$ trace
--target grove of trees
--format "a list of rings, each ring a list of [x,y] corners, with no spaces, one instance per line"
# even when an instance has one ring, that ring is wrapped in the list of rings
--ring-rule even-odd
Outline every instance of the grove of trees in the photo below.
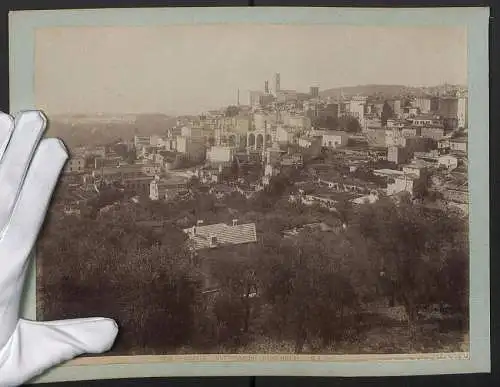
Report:
[[[337,213],[287,202],[282,195],[292,185],[284,179],[277,180],[256,199],[247,199],[235,192],[220,203],[208,194],[200,194],[186,202],[170,203],[145,201],[140,203],[142,213],[128,205],[91,217],[73,217],[52,212],[41,236],[38,259],[39,275],[38,282],[40,319],[49,319],[107,315],[116,319],[122,327],[112,354],[295,352],[300,353],[326,353],[393,352],[459,350],[468,327],[468,259],[467,226],[464,219],[406,202],[398,204],[382,197],[377,203],[354,207],[348,203],[341,204]],[[253,244],[199,251],[196,255],[188,249],[187,236],[181,229],[203,218],[205,223],[228,222],[235,218],[257,224],[258,242]],[[329,232],[307,227],[295,237],[284,237],[282,231],[318,222],[339,226],[343,223],[348,227],[335,227]],[[386,329],[386,342],[376,345],[368,344],[377,329]],[[439,319],[428,317],[426,313],[433,304],[442,312]],[[150,219],[151,212],[160,220],[155,226],[141,223],[139,218]],[[398,320],[383,313],[395,309],[401,310],[405,318]]]
[[[381,117],[381,122],[382,126],[386,126],[389,119],[393,118],[394,114],[394,112],[388,101],[385,101],[382,108]]]
[[[320,129],[333,130],[345,131],[351,133],[356,133],[361,132],[361,127],[359,122],[357,118],[348,116],[338,117],[338,118],[331,116],[321,116],[315,118],[312,123],[313,126]]]

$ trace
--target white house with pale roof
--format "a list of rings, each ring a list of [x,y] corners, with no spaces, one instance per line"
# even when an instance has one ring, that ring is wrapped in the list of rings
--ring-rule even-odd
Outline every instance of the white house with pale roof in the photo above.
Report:
[[[323,147],[332,148],[337,148],[342,147],[347,145],[348,140],[349,136],[346,132],[338,131],[329,131],[322,135],[322,145]]]
[[[208,225],[203,225],[202,221],[198,221],[197,225],[183,230],[189,237],[191,247],[195,250],[209,249],[251,243],[255,243],[257,240],[256,227],[255,223],[239,224],[237,219],[234,219],[231,225],[220,223]]]
[[[457,168],[458,164],[458,158],[452,155],[447,154],[440,156],[438,159],[438,165],[440,166],[444,166],[450,170]]]

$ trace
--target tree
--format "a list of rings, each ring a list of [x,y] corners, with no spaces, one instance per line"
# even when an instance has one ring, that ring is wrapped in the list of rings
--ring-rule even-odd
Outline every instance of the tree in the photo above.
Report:
[[[383,169],[375,167],[369,165],[368,167],[361,166],[356,169],[352,174],[352,176],[361,180],[370,182],[374,183],[379,187],[385,188],[387,185],[387,179],[376,175],[373,172],[373,170],[378,169]]]
[[[200,187],[201,183],[199,178],[197,177],[199,176],[191,176],[188,181],[187,184],[188,189],[194,190],[195,191]]]
[[[393,117],[394,113],[392,108],[389,104],[387,100],[386,100],[383,105],[383,106],[381,114],[381,122],[382,126],[386,126],[387,124],[388,119],[390,119]]]
[[[339,127],[339,121],[336,117],[332,116],[320,116],[313,119],[312,126],[317,128],[329,130],[337,130]]]
[[[359,121],[356,117],[346,116],[339,119],[339,129],[350,133],[357,133],[361,131],[361,127]]]
[[[459,138],[464,136],[464,130],[462,129],[458,129],[454,130],[451,134],[451,138]]]
[[[40,240],[41,274],[38,283],[43,305],[42,316],[49,319],[106,314],[118,321],[121,333],[114,349],[114,353],[129,353],[133,350],[148,354],[172,349],[189,342],[197,331],[196,314],[200,300],[200,282],[197,268],[191,259],[185,243],[186,236],[182,231],[169,226],[161,232],[156,232],[150,227],[141,226],[125,212],[118,218],[115,214],[103,215],[98,221],[64,216],[48,223]]]
[[[233,159],[231,165],[231,175],[234,177],[240,177],[242,172],[241,170],[239,161],[237,157],[233,157]]]
[[[353,210],[353,206],[351,201],[347,200],[343,200],[338,203],[337,204],[335,208],[336,208],[338,216],[340,221],[347,226],[352,216]]]
[[[258,276],[263,287],[262,295],[272,308],[272,312],[269,316],[268,329],[274,327],[274,331],[278,338],[289,337],[295,342],[295,353],[302,353],[305,344],[318,338],[322,340],[324,345],[329,345],[342,330],[342,323],[347,308],[357,308],[356,296],[347,276],[344,272],[343,257],[347,252],[348,246],[340,244],[338,239],[320,232],[310,231],[299,235],[298,239],[294,241],[283,241],[278,250],[265,252],[258,255],[264,257],[259,267]]]
[[[95,168],[95,162],[97,157],[95,155],[85,156],[85,168]]]
[[[219,324],[217,325],[224,327],[224,332],[218,332],[223,335],[225,340],[232,338],[232,344],[241,345],[241,339],[249,333],[250,327],[255,313],[259,311],[255,309],[257,291],[256,266],[256,261],[251,257],[241,256],[238,252],[231,254],[225,254],[222,252],[213,260],[212,271],[213,275],[218,285],[218,294],[215,305],[215,313]]]
[[[135,148],[135,146],[132,150],[128,151],[126,156],[125,159],[128,164],[134,164],[137,159],[137,152]]]
[[[196,269],[188,258],[188,251],[178,250],[172,246],[165,248],[163,244],[148,249],[132,252],[130,266],[122,266],[125,270],[121,278],[128,292],[121,296],[115,295],[122,303],[128,299],[129,305],[133,305],[132,319],[128,320],[128,331],[132,330],[139,334],[139,344],[154,351],[174,349],[191,341],[196,332],[195,322],[196,318],[195,313],[201,301],[201,280]],[[134,279],[130,278],[130,268],[135,268]]]
[[[90,200],[87,204],[87,206],[91,207],[97,210],[99,210],[107,206],[118,202],[124,198],[124,193],[121,191],[113,187],[104,187],[99,193],[97,197]]]
[[[266,188],[264,192],[272,198],[280,198],[292,184],[291,180],[288,176],[280,174],[271,178],[269,184]]]
[[[381,199],[376,204],[362,205],[357,215],[356,226],[361,236],[365,239],[369,246],[375,266],[379,268],[381,281],[385,286],[391,301],[403,305],[406,311],[410,336],[414,338],[414,331],[420,305],[428,305],[432,298],[436,299],[442,298],[442,294],[447,285],[439,283],[437,279],[443,267],[457,256],[452,245],[459,246],[458,250],[466,254],[463,243],[457,243],[466,237],[458,226],[461,222],[442,212],[432,213],[410,202],[397,205],[387,199]]]
[[[251,203],[245,196],[238,192],[231,192],[229,195],[225,196],[223,203],[224,201],[224,203],[227,207],[239,211],[237,212],[245,213],[251,208],[250,205]]]

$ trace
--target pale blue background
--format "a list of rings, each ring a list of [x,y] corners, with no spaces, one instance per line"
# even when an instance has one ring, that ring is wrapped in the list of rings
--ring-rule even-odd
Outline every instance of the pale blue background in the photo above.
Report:
[[[489,264],[489,161],[488,26],[489,9],[484,8],[388,9],[289,8],[243,8],[198,8],[32,11],[15,12],[10,14],[10,79],[11,113],[35,108],[34,89],[34,33],[36,28],[62,26],[135,26],[204,23],[264,23],[337,24],[386,26],[395,25],[466,25],[468,30],[469,100],[469,165],[471,262],[470,333],[470,360],[405,360],[378,362],[242,362],[168,363],[57,367],[35,381],[42,382],[65,380],[116,378],[144,376],[242,376],[288,375],[293,376],[317,375],[328,376],[373,376],[490,372]],[[35,285],[34,269],[27,286],[24,307],[24,317],[35,318]]]

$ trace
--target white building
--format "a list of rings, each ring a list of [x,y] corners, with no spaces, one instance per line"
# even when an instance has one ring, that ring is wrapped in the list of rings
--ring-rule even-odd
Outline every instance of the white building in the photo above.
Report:
[[[311,129],[311,119],[308,117],[300,115],[288,115],[284,116],[284,124],[293,128],[303,131],[307,131]]]
[[[289,127],[280,125],[277,129],[276,134],[276,140],[280,143],[293,143],[295,139],[295,132],[294,128]]]
[[[260,103],[260,99],[266,94],[262,91],[249,91],[248,100],[249,105],[252,106],[258,106]]]
[[[388,196],[397,194],[401,192],[407,192],[412,195],[426,186],[426,174],[427,170],[425,166],[420,163],[414,163],[403,166],[402,171],[389,169],[373,170],[374,175],[388,178],[387,190],[386,191]]]
[[[84,156],[93,156],[105,158],[107,154],[105,146],[97,146],[90,149],[86,149],[83,153]]]
[[[458,158],[452,155],[443,155],[438,158],[438,165],[443,166],[444,166],[450,170],[457,168],[458,164]]]
[[[408,164],[403,166],[402,170],[404,174],[413,175],[417,177],[418,178],[422,178],[426,176],[427,170],[426,166],[419,162],[414,162],[416,163]]]
[[[165,139],[165,146],[164,146],[166,150],[171,151],[175,151],[177,148],[176,142],[176,138],[169,138]]]
[[[172,178],[165,180],[155,176],[149,183],[149,196],[151,200],[169,200],[175,198],[179,193],[186,192],[187,188],[186,183],[187,183],[186,179],[182,177]]]
[[[349,103],[349,111],[351,115],[357,118],[362,126],[364,126],[364,117],[365,107],[367,99],[367,97],[359,96],[354,96]]]
[[[404,175],[404,174],[402,171],[390,169],[379,169],[377,170],[373,170],[373,174],[376,176],[384,177],[389,178],[395,178]]]
[[[233,160],[235,151],[233,147],[223,146],[213,146],[207,150],[207,161],[215,163],[227,163]]]
[[[157,153],[149,153],[146,158],[152,163],[155,164],[163,164],[164,162],[164,158],[161,154]]]
[[[150,145],[152,146],[164,148],[168,148],[167,147],[170,141],[168,138],[165,138],[157,135],[153,135],[150,139]]]
[[[386,124],[387,128],[402,128],[406,125],[405,124],[403,121],[396,119],[388,119]]]
[[[73,157],[68,160],[65,166],[64,172],[68,173],[80,173],[84,172],[85,163],[85,159],[82,157]]]
[[[346,145],[347,145],[348,139],[348,135],[346,132],[336,131],[332,131],[327,134],[322,135],[322,146],[324,147],[331,148],[335,148],[342,147]]]
[[[143,147],[146,147],[151,146],[151,137],[149,136],[136,136],[138,135],[134,136],[134,144],[135,148],[139,149]]]
[[[468,98],[467,96],[463,96],[458,98],[457,107],[457,111],[458,127],[461,128],[468,128]]]
[[[449,140],[450,151],[451,150],[452,151],[465,152],[466,154],[468,147],[468,142],[467,138],[453,138]]]
[[[253,117],[254,124],[256,132],[257,131],[261,131],[265,129],[269,129],[271,125],[275,125],[277,122],[277,117],[275,114],[259,113],[255,113]]]
[[[310,148],[313,144],[315,140],[314,138],[308,137],[300,137],[298,140],[298,145],[303,148]]]
[[[430,112],[431,106],[431,100],[430,98],[422,97],[418,97],[413,100],[413,101],[412,105],[417,108],[418,108],[421,113],[426,113]]]
[[[307,150],[308,155],[314,157],[318,156],[321,152],[322,144],[322,136],[316,136],[314,137],[300,137],[298,140],[298,145],[302,148],[306,150]]]
[[[151,200],[162,200],[166,198],[166,191],[163,186],[163,185],[159,180],[155,178],[150,183],[150,194],[149,196]]]
[[[279,168],[276,167],[271,164],[266,164],[265,167],[264,172],[264,176],[266,177],[270,177],[275,176],[279,174]]]
[[[379,196],[377,191],[372,191],[374,192],[370,192],[370,194],[357,198],[356,198],[351,201],[355,204],[372,204],[379,200]]]
[[[203,138],[203,128],[199,127],[185,126],[181,128],[181,136],[187,137],[195,139]]]
[[[404,191],[413,194],[417,184],[416,184],[419,179],[415,176],[405,175],[407,174],[398,175],[393,177],[391,182],[388,183],[387,188],[387,195],[393,195]]]
[[[330,131],[326,130],[318,129],[314,129],[314,128],[310,130],[306,135],[311,138],[316,137],[321,137],[326,134],[330,133]]]
[[[251,120],[250,116],[246,115],[238,115],[240,116],[232,117],[232,127],[231,131],[237,133],[241,134],[245,134],[250,130],[251,126]]]
[[[418,115],[416,116],[408,119],[410,120],[413,126],[431,126],[442,127],[442,123],[440,120],[429,115]]]
[[[176,139],[177,152],[184,154],[188,159],[193,160],[200,160],[204,158],[205,154],[205,150],[204,141],[201,139],[196,139],[183,136],[178,136]]]
[[[141,170],[144,175],[153,177],[160,174],[162,172],[163,168],[163,164],[155,164],[151,163],[147,160],[143,160],[145,161],[136,165],[142,165],[142,166]]]

